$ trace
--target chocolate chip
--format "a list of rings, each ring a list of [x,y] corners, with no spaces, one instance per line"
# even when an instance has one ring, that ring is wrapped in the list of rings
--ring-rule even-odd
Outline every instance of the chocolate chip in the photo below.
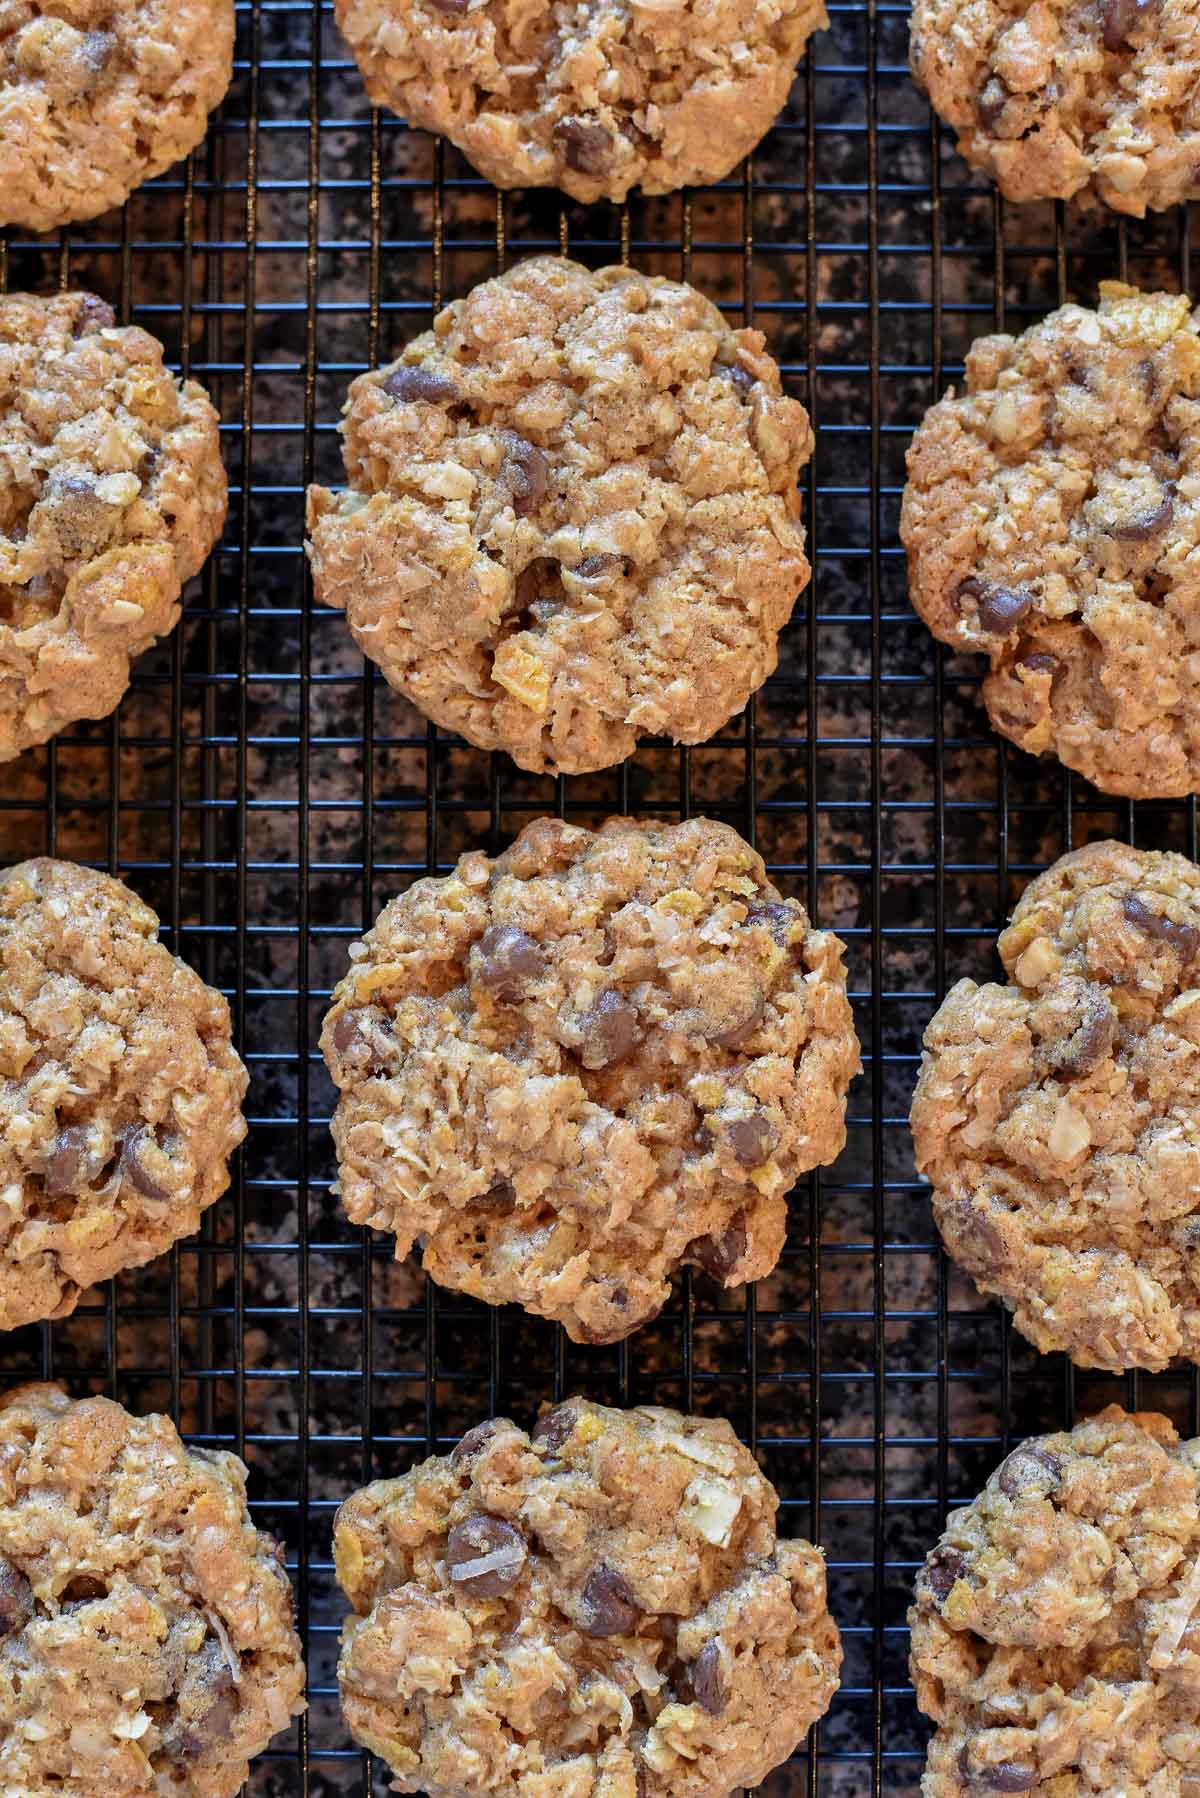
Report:
[[[615,988],[602,991],[583,1019],[580,1058],[585,1068],[596,1069],[617,1064],[625,1060],[634,1048],[638,1037],[638,1012]]]
[[[358,1018],[354,1012],[346,1011],[339,1014],[332,1027],[331,1038],[334,1048],[339,1055],[346,1057],[355,1049],[361,1046],[366,1046],[366,1040],[361,1031]]]
[[[116,316],[112,307],[96,296],[89,294],[83,294],[78,305],[73,329],[76,337],[94,333],[113,327],[116,322]]]
[[[973,1776],[973,1782],[987,1790],[1005,1793],[1016,1793],[1028,1791],[1040,1781],[1037,1768],[1030,1763],[1006,1760],[980,1769]]]
[[[718,1235],[711,1234],[693,1239],[683,1251],[683,1262],[697,1265],[714,1278],[723,1282],[743,1258],[748,1243],[744,1210],[737,1210],[724,1231]]]
[[[789,935],[800,916],[798,909],[781,902],[772,901],[754,905],[749,908],[744,923],[745,928],[764,927],[769,931],[777,945],[781,947],[789,946]],[[800,945],[791,945],[794,949]]]
[[[635,1595],[621,1572],[601,1563],[589,1576],[582,1593],[583,1612],[581,1627],[588,1636],[603,1638],[632,1632],[641,1613]]]
[[[1145,20],[1150,10],[1152,0],[1102,0],[1101,10],[1103,47],[1112,54],[1128,46],[1129,33]]]
[[[538,979],[545,971],[545,957],[537,943],[516,925],[490,925],[478,941],[475,980],[501,1003],[513,1003],[519,999],[528,985]]]
[[[1200,947],[1200,929],[1188,922],[1176,922],[1164,913],[1152,910],[1136,892],[1125,895],[1122,908],[1125,919],[1145,935],[1168,944],[1186,961],[1192,960]]]
[[[60,1608],[64,1609],[89,1603],[107,1597],[108,1588],[103,1581],[93,1576],[83,1574],[74,1576],[59,1595]]]
[[[121,1160],[122,1175],[144,1196],[152,1200],[163,1200],[169,1196],[169,1189],[163,1187],[145,1167],[143,1158],[146,1147],[156,1144],[153,1132],[145,1126],[139,1126],[127,1131],[124,1136]]]
[[[727,1137],[736,1161],[743,1167],[755,1167],[764,1163],[779,1144],[779,1132],[765,1112],[759,1110],[746,1117],[733,1120],[727,1127]]]
[[[570,572],[577,578],[587,580],[597,579],[623,568],[623,559],[615,554],[597,553],[586,557]]]
[[[967,1564],[966,1557],[957,1549],[947,1546],[939,1546],[929,1554],[918,1577],[929,1589],[938,1603],[943,1603],[958,1579],[964,1575]]]
[[[1139,543],[1149,541],[1163,531],[1173,516],[1174,504],[1171,495],[1165,495],[1157,506],[1132,515],[1108,528],[1107,534],[1119,541]]]
[[[1003,1236],[995,1223],[969,1200],[959,1199],[946,1206],[941,1218],[941,1228],[951,1252],[968,1273],[983,1279],[994,1278],[1007,1266],[1008,1257]]]
[[[436,10],[451,16],[464,16],[469,9],[470,0],[429,0],[429,4]]]
[[[190,1660],[177,1700],[178,1710],[173,1722],[163,1728],[163,1752],[174,1764],[201,1761],[222,1749],[241,1707],[233,1676],[220,1643],[209,1638],[199,1654]]]
[[[476,1206],[492,1215],[499,1217],[509,1216],[517,1209],[517,1203],[515,1190],[511,1182],[504,1178],[496,1181],[482,1194],[475,1199]]]
[[[1059,667],[1057,658],[1047,652],[1033,651],[1022,655],[1018,659],[1018,665],[1029,670],[1054,673]]]
[[[611,156],[613,140],[609,131],[597,123],[574,117],[561,119],[554,127],[553,135],[568,166],[580,173],[598,175],[605,173]]]
[[[0,1639],[19,1631],[34,1614],[34,1602],[31,1584],[18,1567],[5,1556],[0,1555]]]
[[[723,1674],[719,1643],[714,1639],[707,1643],[691,1667],[691,1686],[695,1699],[710,1715],[719,1716],[725,1709],[728,1699],[728,1689]]]
[[[551,1453],[556,1453],[573,1433],[577,1416],[570,1406],[562,1405],[547,1412],[540,1417],[533,1430],[531,1440],[543,1446]]]
[[[1026,1443],[1014,1450],[1001,1465],[996,1476],[999,1487],[1006,1496],[1014,1498],[1022,1491],[1035,1489],[1044,1494],[1058,1484],[1062,1470],[1061,1459],[1036,1443]]]
[[[724,370],[732,384],[745,394],[750,392],[757,383],[756,378],[749,370],[739,363],[734,363],[727,366]]]
[[[401,364],[390,373],[383,383],[384,392],[399,402],[441,404],[451,403],[459,400],[459,389],[451,378],[438,371],[418,366]]]
[[[513,432],[505,432],[504,436],[505,454],[499,473],[500,482],[507,488],[512,498],[513,508],[518,517],[524,517],[536,509],[549,491],[549,465],[543,452]]]
[[[450,1462],[453,1467],[471,1463],[495,1433],[497,1425],[495,1420],[488,1420],[467,1431],[450,1453]]]
[[[89,1186],[98,1169],[94,1158],[88,1151],[90,1132],[86,1125],[74,1125],[61,1130],[55,1139],[43,1177],[44,1191],[51,1197],[65,1196],[81,1192]]]
[[[1030,610],[1034,604],[1034,595],[1025,588],[1010,588],[970,576],[960,584],[955,597],[960,610],[964,601],[975,601],[980,629],[992,634],[1006,635]]]
[[[1068,1038],[1054,1046],[1049,1056],[1050,1064],[1063,1074],[1076,1078],[1089,1073],[1108,1056],[1115,1040],[1118,1024],[1117,1014],[1106,993],[1098,987],[1089,986],[1083,1004],[1080,1021]]]
[[[711,1039],[719,1045],[725,1047],[737,1047],[753,1034],[761,1023],[765,1010],[765,997],[760,988],[747,997],[741,1017]]]
[[[456,1588],[478,1598],[490,1598],[502,1595],[517,1583],[528,1559],[526,1540],[520,1530],[505,1520],[479,1512],[454,1525],[447,1536],[446,1561],[451,1580]],[[481,1562],[491,1562],[491,1557],[497,1557],[496,1563],[480,1566]]]
[[[977,112],[982,123],[988,131],[1001,135],[1006,135],[997,130],[1001,122],[1001,116],[1013,93],[999,76],[992,76],[985,84],[977,99]]]

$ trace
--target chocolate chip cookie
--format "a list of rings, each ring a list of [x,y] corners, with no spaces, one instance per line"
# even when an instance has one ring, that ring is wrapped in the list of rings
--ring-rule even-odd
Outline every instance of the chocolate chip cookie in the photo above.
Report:
[[[248,1078],[231,1042],[227,1002],[157,941],[157,916],[121,882],[70,863],[43,858],[0,872],[0,1329],[72,1312],[84,1290],[126,1268],[140,1266],[198,1227],[200,1215],[228,1185],[227,1158],[246,1133],[240,1106]]]
[[[335,0],[335,15],[362,71],[371,100],[453,141],[485,177],[501,187],[554,185],[582,201],[622,200],[635,184],[652,195],[719,180],[753,149],[785,104],[799,57],[811,33],[828,23],[823,0],[720,0],[699,8],[685,0],[554,0],[534,8],[515,0]]]
[[[785,1237],[787,1191],[799,1173],[833,1159],[843,1145],[846,1090],[860,1063],[838,942],[768,881],[761,859],[727,826],[698,818],[676,826],[611,819],[598,834],[545,818],[530,825],[499,859],[469,852],[448,879],[422,879],[386,907],[335,990],[320,1042],[340,1096],[333,1122],[343,1204],[352,1222],[395,1231],[398,1258],[420,1242],[426,1271],[444,1285],[560,1321],[575,1341],[616,1342],[658,1313],[678,1266],[691,1262],[730,1286],[760,1277],[776,1265]]]
[[[917,1166],[933,1183],[933,1212],[950,1254],[984,1291],[998,1295],[1015,1314],[1016,1326],[1043,1351],[1064,1349],[1082,1366],[1161,1369],[1174,1354],[1200,1361],[1200,870],[1179,855],[1144,852],[1107,841],[1068,854],[1028,886],[998,947],[1010,984],[958,982],[930,1024],[912,1110]]]
[[[0,7],[0,223],[42,231],[93,217],[122,204],[134,189],[180,160],[205,137],[209,112],[220,102],[231,80],[234,39],[234,0],[2,0]]]
[[[911,36],[911,69],[940,116],[958,132],[958,149],[968,163],[995,179],[1005,197],[1017,201],[1078,196],[1138,217],[1200,195],[1200,0],[984,0],[914,0]]]
[[[975,1798],[987,1793],[1038,1793],[1046,1798],[1189,1797],[1200,1761],[1200,1441],[1181,1442],[1165,1416],[1110,1408],[1072,1430],[1029,1440],[1007,1456],[974,1503],[950,1513],[944,1534],[917,1577],[912,1629],[911,1672],[920,1707],[937,1724],[921,1789],[924,1798]]]
[[[776,666],[776,638],[808,576],[796,478],[813,442],[804,408],[785,396],[760,332],[728,329],[717,309],[690,287],[618,267],[593,272],[559,257],[530,258],[446,308],[397,362],[355,381],[342,429],[350,491],[309,490],[310,553],[318,598],[344,611],[359,646],[425,714],[484,749],[503,748],[525,769],[581,772],[616,764],[651,732],[698,743],[723,726]]]
[[[178,382],[164,366],[162,345],[140,328],[116,328],[112,308],[89,293],[66,293],[45,300],[21,293],[0,298],[0,762],[46,740],[72,721],[105,717],[117,706],[128,684],[131,661],[177,623],[182,584],[200,569],[220,534],[226,511],[226,482],[219,448],[217,415],[200,385]]]
[[[1031,753],[1050,751],[1106,792],[1136,796],[1180,795],[1200,790],[1200,661],[1193,641],[1200,590],[1200,334],[1188,298],[1104,282],[1098,312],[1069,304],[1017,338],[995,334],[975,342],[967,358],[965,394],[950,393],[926,415],[911,444],[901,520],[913,605],[937,637],[957,648],[984,651],[992,664],[982,692],[994,728]]]
[[[103,1791],[120,1798],[232,1798],[248,1777],[248,1761],[303,1708],[304,1672],[281,1550],[251,1524],[246,1504],[246,1468],[229,1452],[187,1450],[167,1416],[133,1417],[119,1405],[99,1396],[74,1402],[55,1385],[30,1385],[0,1399],[0,1789],[24,1797],[96,1798]]]
[[[551,1792],[589,1798],[715,1798],[757,1783],[790,1754],[836,1691],[842,1655],[838,1631],[826,1608],[824,1557],[806,1542],[776,1540],[777,1494],[724,1420],[702,1420],[655,1407],[617,1411],[576,1398],[543,1415],[530,1436],[505,1418],[471,1429],[451,1455],[428,1460],[404,1477],[368,1485],[340,1507],[334,1535],[337,1577],[354,1609],[343,1631],[339,1682],[346,1721],[358,1740],[390,1763],[399,1791],[451,1798],[465,1792],[508,1798]]]

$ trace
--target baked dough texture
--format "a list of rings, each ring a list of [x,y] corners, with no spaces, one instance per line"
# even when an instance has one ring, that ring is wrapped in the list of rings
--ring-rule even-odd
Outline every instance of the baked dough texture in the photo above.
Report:
[[[913,605],[935,635],[953,647],[986,652],[992,665],[982,691],[992,725],[1028,752],[1051,752],[1106,792],[1139,797],[1176,796],[1200,790],[1200,335],[1189,299],[1103,281],[1098,312],[1069,304],[1016,338],[997,334],[976,341],[967,357],[965,393],[950,393],[926,415],[910,446],[901,520]]]
[[[105,1397],[73,1401],[56,1385],[29,1385],[0,1399],[0,1791],[13,1798],[233,1798],[247,1779],[249,1760],[303,1708],[304,1672],[281,1549],[251,1524],[246,1505],[246,1468],[232,1453],[188,1450],[165,1415],[136,1418]]]
[[[690,743],[707,739],[738,711],[776,665],[776,639],[808,577],[797,479],[813,445],[806,412],[786,395],[759,331],[729,329],[716,307],[689,286],[615,267],[593,272],[559,257],[529,258],[447,307],[397,362],[353,382],[342,429],[349,491],[309,490],[310,553],[318,599],[344,610],[359,646],[426,715],[484,749],[506,749],[523,769],[572,773],[616,765],[652,732]]]
[[[811,928],[803,908],[768,882],[761,859],[727,826],[700,818],[676,825],[612,819],[597,834],[546,818],[529,825],[499,859],[469,852],[449,878],[420,880],[386,907],[335,990],[320,1042],[340,1096],[333,1122],[343,1206],[353,1222],[395,1232],[398,1258],[420,1241],[426,1271],[441,1284],[560,1321],[575,1341],[615,1342],[658,1313],[680,1264],[694,1262],[730,1286],[763,1276],[775,1265],[785,1242],[787,1192],[799,1173],[833,1159],[844,1143],[846,1090],[860,1063],[837,937]]]
[[[119,881],[63,861],[42,858],[0,873],[0,1329],[73,1312],[83,1291],[125,1269],[142,1265],[197,1228],[201,1214],[228,1185],[227,1159],[246,1133],[240,1106],[248,1078],[231,1042],[226,1001],[157,941],[157,916]]]
[[[219,448],[218,417],[201,386],[178,382],[164,366],[162,345],[139,327],[117,328],[111,307],[93,295],[77,292],[42,299],[23,293],[0,298],[0,761],[7,760],[81,718],[104,718],[117,706],[129,683],[130,661],[176,625],[183,583],[199,571],[220,534],[226,513],[226,481]]]
[[[339,1674],[344,1716],[356,1738],[391,1764],[398,1791],[444,1798],[718,1798],[756,1784],[791,1752],[837,1690],[842,1645],[826,1606],[824,1557],[806,1542],[776,1540],[776,1494],[725,1421],[690,1418],[653,1406],[621,1412],[575,1398],[544,1415],[530,1436],[504,1418],[472,1429],[450,1456],[431,1459],[401,1478],[369,1485],[343,1504],[335,1524],[335,1571],[354,1609],[344,1628]]]
[[[984,0],[914,0],[911,31],[911,69],[940,116],[958,132],[958,149],[968,163],[992,177],[1010,200],[1065,199],[1097,200],[1136,218],[1200,195],[1200,0]]]
[[[1200,1441],[1181,1442],[1167,1418],[1152,1412],[1129,1415],[1115,1405],[1074,1429],[1028,1440],[1007,1456],[974,1503],[950,1513],[944,1534],[917,1577],[912,1626],[911,1671],[920,1707],[937,1725],[921,1787],[923,1798],[973,1798],[992,1793],[1029,1793],[1048,1798],[1190,1798],[1200,1763],[1200,1514],[1197,1503]]]
[[[635,184],[651,195],[720,180],[753,149],[786,103],[798,60],[811,33],[828,23],[823,0],[705,0],[493,0],[335,0],[336,18],[360,66],[371,100],[451,139],[486,178],[501,187],[554,185],[581,201],[622,200]]]
[[[233,73],[234,0],[0,0],[0,223],[41,231],[92,218],[123,203],[134,189],[180,160],[205,138],[209,113],[223,98]]]
[[[1200,870],[1184,858],[1101,841],[1067,855],[1029,885],[998,945],[1009,984],[958,982],[929,1026],[911,1115],[917,1166],[933,1183],[933,1213],[949,1252],[984,1291],[1001,1296],[1022,1332],[1043,1352],[1062,1348],[1081,1366],[1161,1369],[1176,1354],[1200,1361]]]

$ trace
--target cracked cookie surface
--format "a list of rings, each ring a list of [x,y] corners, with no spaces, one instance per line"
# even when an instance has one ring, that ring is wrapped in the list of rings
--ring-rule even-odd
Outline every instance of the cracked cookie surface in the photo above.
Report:
[[[1188,299],[1104,282],[1098,311],[1067,305],[1017,338],[995,335],[976,341],[967,357],[966,392],[949,395],[927,413],[910,446],[901,521],[913,605],[935,635],[955,648],[986,653],[992,665],[982,691],[992,726],[1030,753],[1050,751],[1106,792],[1145,797],[1200,791],[1200,656],[1195,623],[1200,603],[1200,333]]]
[[[974,1503],[950,1513],[943,1536],[918,1575],[911,1624],[911,1672],[920,1707],[937,1725],[921,1787],[923,1798],[974,1798],[987,1793],[1029,1793],[1056,1798],[1141,1794],[1148,1798],[1190,1798],[1200,1757],[1200,1441],[1181,1442],[1167,1418],[1154,1413],[1128,1414],[1115,1405],[1071,1430],[1028,1440],[1006,1457]]]
[[[0,222],[45,231],[69,222],[90,219],[122,203],[135,188],[180,160],[205,137],[209,112],[221,101],[233,74],[234,0],[0,0]]]
[[[828,23],[823,0],[711,0],[699,7],[680,0],[429,0],[335,0],[336,18],[359,64],[372,101],[452,140],[487,179],[502,187],[552,185],[582,201],[623,200],[633,185],[653,194],[721,180],[751,151],[786,103],[797,63],[812,32]]]
[[[249,1521],[243,1463],[226,1451],[188,1451],[167,1416],[135,1417],[104,1397],[72,1402],[58,1386],[33,1384],[0,1399],[0,1788],[26,1798],[94,1798],[102,1790],[124,1798],[231,1798],[247,1780],[248,1761],[303,1708],[304,1671],[292,1617],[292,1592],[279,1549]]]
[[[1200,1361],[1200,869],[1184,858],[1102,841],[1066,855],[1028,886],[997,946],[1010,984],[958,982],[929,1025],[911,1114],[917,1166],[933,1183],[933,1211],[949,1252],[983,1290],[1003,1298],[1020,1330],[1042,1351],[1062,1349],[1083,1366],[1160,1369],[1176,1354]]]
[[[806,1542],[776,1540],[777,1495],[725,1421],[692,1419],[659,1407],[613,1410],[576,1398],[543,1415],[530,1436],[504,1418],[471,1429],[451,1455],[430,1459],[404,1477],[368,1485],[340,1507],[334,1530],[336,1575],[354,1610],[343,1631],[339,1681],[345,1718],[356,1738],[390,1762],[400,1791],[454,1798],[465,1792],[524,1798],[717,1798],[757,1783],[789,1754],[837,1690],[842,1645],[826,1606],[824,1557]]]
[[[343,610],[361,649],[426,715],[484,749],[502,748],[529,771],[581,772],[616,764],[648,733],[696,743],[720,729],[776,667],[776,638],[808,578],[797,479],[813,443],[805,410],[781,392],[779,373],[758,332],[729,330],[716,308],[689,286],[614,267],[594,273],[558,257],[527,260],[446,308],[398,361],[354,381],[342,425],[349,492],[309,489],[310,553],[318,598]]]
[[[915,78],[942,118],[958,132],[958,149],[969,164],[994,178],[1006,198],[1016,201],[1082,196],[1137,217],[1200,195],[1200,0],[1033,0],[915,0],[911,33],[911,62]]]
[[[200,1215],[228,1185],[227,1159],[246,1133],[240,1108],[248,1077],[231,1043],[228,1004],[157,941],[157,916],[119,881],[66,862],[41,859],[0,872],[0,1329],[71,1312],[89,1286],[146,1262],[198,1227]]]
[[[128,686],[131,660],[176,625],[183,583],[199,571],[220,534],[226,511],[226,481],[220,454],[217,415],[201,386],[177,381],[163,365],[163,346],[138,327],[117,328],[111,307],[89,293],[67,293],[45,300],[19,293],[0,298],[0,762],[45,741],[70,722],[104,717],[114,710]]]
[[[441,1284],[559,1320],[576,1341],[615,1342],[658,1313],[680,1264],[695,1263],[729,1286],[760,1277],[776,1265],[785,1237],[787,1191],[800,1172],[833,1159],[844,1143],[846,1090],[860,1063],[837,937],[811,928],[803,908],[770,885],[760,858],[727,826],[699,818],[676,826],[612,819],[596,834],[549,819],[532,823],[499,859],[468,853],[449,878],[421,880],[388,905],[367,937],[351,949],[351,969],[336,988],[320,1041],[340,1096],[333,1122],[342,1202],[352,1221],[395,1232],[398,1258],[420,1241],[426,1271]]]

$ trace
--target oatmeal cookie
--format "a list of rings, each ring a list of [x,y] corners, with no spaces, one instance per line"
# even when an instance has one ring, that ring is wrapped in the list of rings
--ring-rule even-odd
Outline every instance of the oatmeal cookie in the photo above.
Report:
[[[243,1463],[228,1452],[188,1450],[165,1415],[134,1416],[100,1396],[73,1402],[55,1385],[29,1385],[0,1399],[0,1789],[7,1798],[143,1798],[231,1798],[246,1782],[249,1760],[303,1708],[304,1672],[281,1550],[249,1521]]]
[[[1136,796],[1180,795],[1200,790],[1200,333],[1188,299],[1104,282],[1098,312],[1069,304],[1016,338],[996,334],[976,341],[967,358],[967,392],[950,394],[928,412],[910,447],[901,520],[913,605],[936,636],[958,649],[983,651],[992,664],[982,692],[993,726],[1028,752],[1050,751],[1106,792]]]
[[[231,1042],[227,1002],[157,941],[157,916],[119,881],[69,863],[42,858],[0,874],[0,1329],[72,1312],[87,1288],[126,1268],[140,1266],[198,1227],[200,1215],[228,1186],[227,1158],[246,1133],[240,1107],[248,1078]]]
[[[786,103],[798,61],[812,32],[828,23],[823,0],[712,0],[701,7],[684,0],[486,0],[335,0],[336,19],[358,62],[372,101],[452,140],[486,178],[501,187],[554,186],[582,201],[623,200],[634,185],[652,194],[719,181],[753,149]]]
[[[1047,1798],[1190,1798],[1200,1763],[1200,1441],[1181,1442],[1167,1419],[1154,1413],[1129,1414],[1115,1405],[1071,1430],[1026,1441],[1005,1459],[974,1503],[950,1513],[943,1536],[916,1579],[910,1668],[920,1707],[937,1725],[921,1789],[925,1798],[977,1798],[988,1793],[1035,1793]]]
[[[530,1436],[505,1418],[472,1429],[450,1456],[429,1459],[404,1477],[367,1486],[342,1505],[335,1523],[336,1575],[354,1609],[345,1626],[338,1672],[345,1719],[356,1738],[391,1764],[399,1791],[451,1798],[466,1792],[510,1798],[718,1798],[759,1781],[790,1754],[837,1689],[842,1645],[826,1606],[824,1557],[806,1542],[776,1540],[777,1495],[725,1421],[692,1419],[655,1406],[616,1411],[576,1397],[544,1415]]]
[[[234,0],[0,0],[0,223],[40,231],[91,218],[122,204],[134,189],[180,160],[205,137],[209,113],[223,98],[233,72]]]
[[[351,387],[343,433],[349,492],[309,491],[310,552],[318,598],[345,611],[355,639],[390,681],[429,716],[483,749],[505,748],[523,769],[571,773],[617,764],[649,733],[698,743],[721,727],[775,668],[777,636],[808,578],[797,479],[813,443],[805,409],[785,396],[760,332],[728,329],[717,309],[689,286],[615,267],[595,273],[558,257],[530,258],[446,308],[396,363],[359,378]]]
[[[200,569],[220,534],[226,511],[226,482],[220,455],[217,416],[201,386],[178,382],[163,365],[163,346],[139,327],[115,328],[112,308],[91,294],[70,293],[43,300],[23,293],[0,298],[0,762],[48,739],[70,722],[111,714],[128,686],[131,661],[177,623],[182,584]]]
[[[529,825],[499,859],[469,852],[448,879],[423,879],[390,903],[351,955],[351,969],[337,986],[320,1041],[340,1096],[333,1123],[342,1201],[352,1222],[395,1231],[398,1258],[421,1242],[426,1271],[441,1284],[560,1321],[576,1341],[619,1341],[660,1311],[680,1263],[695,1263],[729,1286],[760,1277],[776,1265],[785,1237],[787,1191],[799,1173],[833,1159],[843,1145],[846,1090],[860,1063],[837,937],[811,928],[803,908],[768,882],[761,859],[727,826],[701,818],[675,825],[612,819],[597,834],[546,818]]]
[[[939,115],[958,132],[958,150],[969,164],[991,176],[1010,201],[1080,197],[1137,217],[1200,196],[1200,0],[993,0],[914,0],[911,34],[911,69]]]
[[[1200,869],[1182,857],[1102,841],[1066,855],[1027,888],[998,944],[1009,985],[961,980],[930,1023],[911,1113],[918,1169],[933,1182],[933,1212],[950,1254],[984,1291],[1001,1296],[1022,1332],[1042,1351],[1064,1349],[1082,1366],[1161,1369],[1178,1353],[1200,1362]]]

